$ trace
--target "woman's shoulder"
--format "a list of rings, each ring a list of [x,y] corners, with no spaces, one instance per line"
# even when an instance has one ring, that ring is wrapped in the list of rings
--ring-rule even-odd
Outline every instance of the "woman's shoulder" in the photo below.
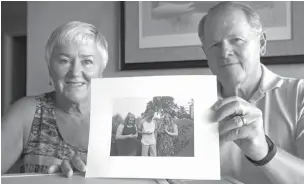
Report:
[[[19,99],[14,103],[13,103],[11,107],[14,108],[27,110],[25,109],[29,108],[36,108],[37,101],[42,100],[48,100],[52,99],[52,93],[54,92],[47,92],[49,93],[44,93],[37,95],[26,96]]]
[[[11,105],[7,112],[10,113],[8,112],[14,113],[18,113],[19,115],[24,114],[28,114],[25,112],[27,112],[31,110],[36,107],[36,100],[35,96],[26,96],[21,98]]]
[[[35,115],[37,102],[37,98],[43,97],[44,96],[48,94],[46,92],[45,94],[41,94],[36,96],[26,96],[19,99],[15,102],[6,110],[2,119],[4,122],[5,123],[16,123],[18,122],[22,123],[31,124],[32,121]]]
[[[122,124],[118,124],[120,125],[116,128],[122,130],[124,128],[124,124],[120,123]]]

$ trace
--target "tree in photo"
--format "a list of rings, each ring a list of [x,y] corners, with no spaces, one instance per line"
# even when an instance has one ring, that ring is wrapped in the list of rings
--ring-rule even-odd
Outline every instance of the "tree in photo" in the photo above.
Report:
[[[176,113],[175,113],[178,109],[178,105],[174,102],[174,98],[169,96],[155,96],[157,97],[153,97],[153,99],[147,103],[146,109],[144,113],[145,116],[148,111],[148,110],[152,110],[157,113],[161,115],[161,116],[166,112],[164,111],[170,112],[170,113],[174,118],[176,115]]]

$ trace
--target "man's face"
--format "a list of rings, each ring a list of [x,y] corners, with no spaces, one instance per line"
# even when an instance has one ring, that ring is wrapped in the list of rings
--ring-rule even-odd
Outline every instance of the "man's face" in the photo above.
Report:
[[[259,34],[252,28],[248,22],[244,13],[240,10],[233,9],[227,10],[214,12],[207,17],[205,24],[204,42],[203,48],[208,60],[208,64],[213,74],[217,75],[218,79],[222,85],[232,85],[235,87],[242,83],[248,77],[252,76],[259,65],[260,61],[260,51],[261,47]]]

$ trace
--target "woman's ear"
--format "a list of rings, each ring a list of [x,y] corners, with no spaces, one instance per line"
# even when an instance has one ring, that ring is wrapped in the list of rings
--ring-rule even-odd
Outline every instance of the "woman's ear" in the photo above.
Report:
[[[265,55],[266,51],[267,40],[266,37],[266,33],[263,31],[260,36],[260,56],[261,56]]]
[[[51,71],[48,65],[49,78],[50,77],[49,81],[49,85],[52,86],[53,86],[54,82],[53,83]]]

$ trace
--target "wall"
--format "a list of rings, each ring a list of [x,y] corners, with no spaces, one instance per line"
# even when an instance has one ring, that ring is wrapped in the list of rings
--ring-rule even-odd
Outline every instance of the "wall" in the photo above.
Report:
[[[106,37],[109,44],[109,56],[110,60],[104,74],[105,77],[116,77],[139,76],[164,75],[200,74],[210,74],[209,68],[163,70],[135,71],[118,71],[119,53],[119,37],[118,39],[119,31],[119,2],[28,2],[28,57],[27,88],[27,94],[32,95],[41,93],[52,90],[52,89],[49,85],[49,78],[46,64],[44,58],[44,47],[47,40],[54,28],[71,20],[78,20],[87,22],[95,25],[104,35]],[[304,48],[304,19],[301,17],[304,17],[304,2],[293,2],[292,11],[294,20],[298,23],[293,23],[294,27],[295,35],[301,35],[302,42],[298,42],[297,48],[298,47]],[[302,64],[268,66],[271,70],[281,75],[300,78],[304,78],[304,63]],[[272,44],[274,50],[276,45],[277,44]]]
[[[26,95],[26,29],[27,31],[26,21],[27,11],[26,2],[1,2],[1,88],[1,114],[3,114],[10,105],[18,99]]]
[[[26,21],[27,13],[26,2],[2,2],[1,5],[1,30],[2,34],[12,35],[14,36],[18,35],[22,35],[22,36],[26,34]]]

